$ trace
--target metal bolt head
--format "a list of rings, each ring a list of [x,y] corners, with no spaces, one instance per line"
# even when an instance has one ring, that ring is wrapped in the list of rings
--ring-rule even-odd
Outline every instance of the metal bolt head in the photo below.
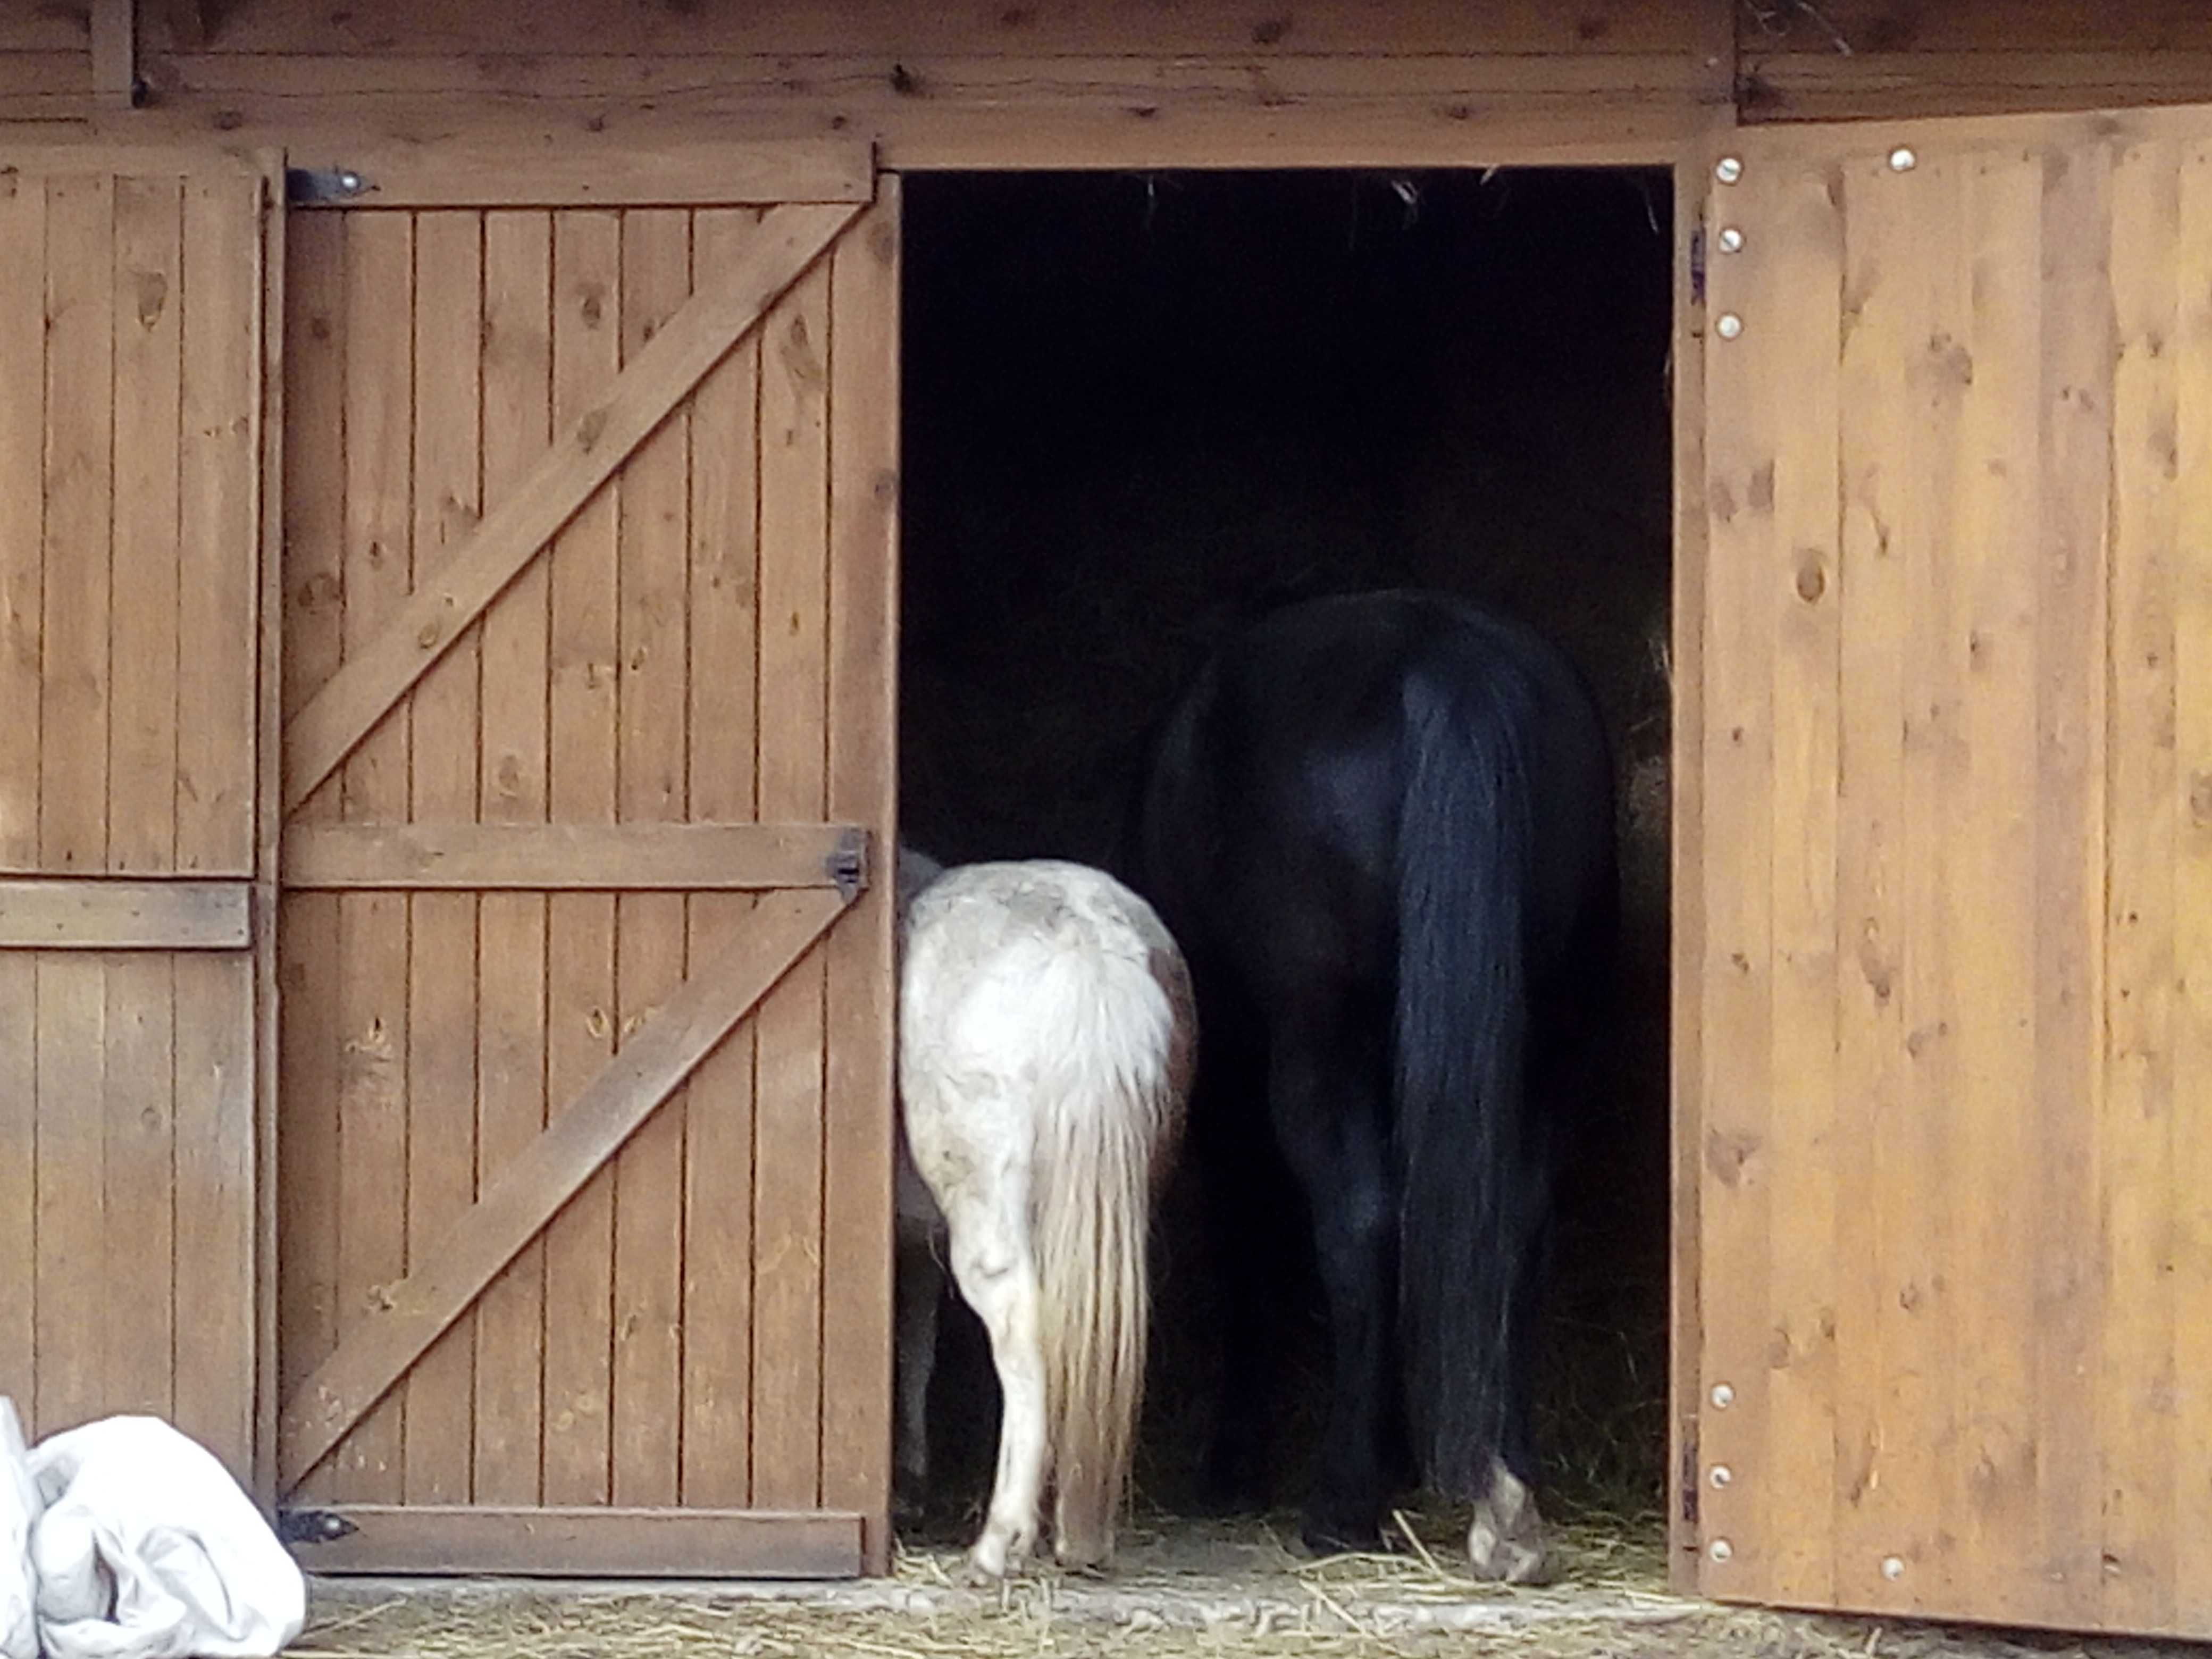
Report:
[[[1709,1395],[1712,1404],[1717,1409],[1727,1409],[1733,1402],[1735,1395],[1732,1386],[1723,1382],[1715,1385]]]
[[[1893,1555],[1885,1558],[1881,1564],[1881,1571],[1885,1578],[1893,1581],[1899,1580],[1904,1574],[1905,1564],[1901,1558]]]
[[[1734,340],[1741,335],[1743,326],[1741,319],[1735,313],[1724,313],[1716,320],[1716,331],[1723,340]]]
[[[1725,1489],[1732,1484],[1733,1475],[1731,1468],[1724,1464],[1717,1464],[1711,1468],[1709,1477],[1711,1484],[1715,1489]]]
[[[1734,253],[1741,250],[1745,241],[1744,234],[1739,228],[1733,226],[1724,226],[1717,233],[1717,242],[1720,251],[1726,253]]]
[[[364,185],[362,178],[356,171],[342,170],[337,175],[337,183],[340,190],[349,195],[359,193]]]
[[[1899,173],[1910,172],[1917,164],[1917,155],[1909,146],[1899,146],[1891,152],[1887,159],[1891,170]]]
[[[1725,1538],[1715,1538],[1707,1548],[1710,1558],[1717,1563],[1725,1563],[1732,1558],[1733,1553],[1731,1543]]]
[[[1743,165],[1740,158],[1732,155],[1721,158],[1715,167],[1715,177],[1723,185],[1732,185],[1739,181],[1743,173]]]

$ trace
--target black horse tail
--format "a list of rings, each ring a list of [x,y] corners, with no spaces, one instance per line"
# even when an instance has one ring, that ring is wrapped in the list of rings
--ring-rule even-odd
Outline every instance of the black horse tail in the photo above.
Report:
[[[1522,1138],[1524,1058],[1529,1026],[1522,915],[1534,852],[1531,796],[1520,744],[1527,688],[1509,671],[1486,674],[1455,696],[1433,678],[1416,675],[1406,688],[1410,775],[1398,834],[1399,967],[1395,1018],[1395,1078],[1401,1182],[1399,1308],[1408,1422],[1425,1477],[1440,1491],[1465,1500],[1485,1492],[1504,1431],[1509,1378],[1508,1343],[1527,1335],[1509,1329],[1528,1179]]]

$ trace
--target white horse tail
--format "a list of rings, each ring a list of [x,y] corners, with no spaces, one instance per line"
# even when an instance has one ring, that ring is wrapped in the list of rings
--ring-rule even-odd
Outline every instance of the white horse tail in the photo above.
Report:
[[[1049,1444],[1054,1449],[1056,1551],[1065,1564],[1093,1566],[1111,1559],[1144,1392],[1149,1323],[1148,1224],[1152,1192],[1176,1151],[1196,1033],[1188,973],[1170,939],[1144,902],[1121,889],[1099,896],[1131,926],[1130,951],[1093,958],[1071,1014],[1068,1051],[1078,1086],[1048,1092],[1037,1118],[1031,1228],[1038,1274]]]

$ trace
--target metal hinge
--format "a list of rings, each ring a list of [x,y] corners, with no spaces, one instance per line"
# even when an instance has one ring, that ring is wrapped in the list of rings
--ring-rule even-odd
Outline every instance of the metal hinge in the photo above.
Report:
[[[294,205],[326,204],[356,200],[369,189],[368,182],[358,173],[348,168],[319,169],[288,168],[286,172],[286,192],[288,203]]]
[[[866,852],[868,836],[864,829],[855,828],[848,831],[825,860],[826,872],[846,903],[852,903],[867,886],[868,878]]]
[[[357,1525],[333,1510],[280,1508],[276,1514],[276,1533],[285,1544],[318,1545],[337,1541],[359,1531]]]

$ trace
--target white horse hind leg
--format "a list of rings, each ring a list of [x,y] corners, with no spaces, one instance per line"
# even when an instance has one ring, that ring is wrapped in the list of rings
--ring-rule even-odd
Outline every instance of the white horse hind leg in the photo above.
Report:
[[[986,1527],[970,1553],[971,1565],[980,1573],[995,1577],[1023,1565],[1035,1542],[1047,1461],[1045,1376],[1040,1331],[1040,1286],[1026,1231],[1026,1183],[1009,1182],[979,1213],[950,1216],[953,1272],[964,1297],[988,1330],[1003,1397],[1000,1454]]]

